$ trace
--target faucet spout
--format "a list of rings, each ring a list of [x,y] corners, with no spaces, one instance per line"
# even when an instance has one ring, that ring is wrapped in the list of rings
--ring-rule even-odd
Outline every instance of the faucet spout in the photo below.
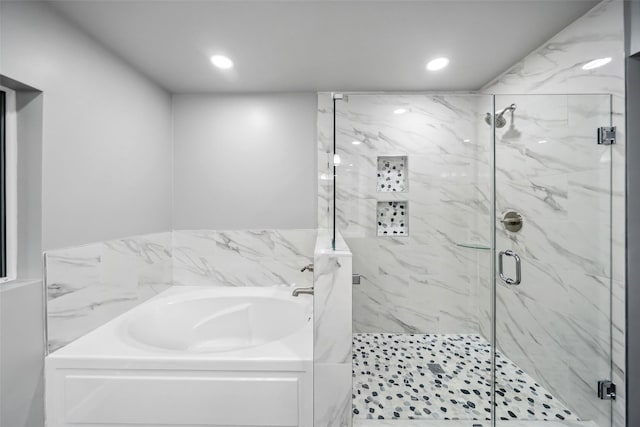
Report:
[[[299,296],[301,294],[306,294],[313,295],[314,293],[314,288],[312,287],[309,287],[305,288],[297,288],[293,290],[292,295],[295,297]]]

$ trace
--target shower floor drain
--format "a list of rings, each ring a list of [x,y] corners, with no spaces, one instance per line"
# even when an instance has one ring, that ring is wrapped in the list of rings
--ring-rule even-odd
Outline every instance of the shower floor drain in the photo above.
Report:
[[[445,372],[439,363],[430,363],[428,364],[427,365],[429,370],[434,374],[444,374]]]

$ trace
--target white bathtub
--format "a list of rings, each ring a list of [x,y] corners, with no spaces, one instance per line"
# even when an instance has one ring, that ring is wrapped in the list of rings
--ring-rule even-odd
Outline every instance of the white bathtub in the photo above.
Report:
[[[308,294],[292,298],[290,288],[217,288],[180,286],[168,290],[48,356],[46,360],[46,414],[48,427],[138,426],[313,426],[313,386],[312,381],[313,351],[312,299]]]

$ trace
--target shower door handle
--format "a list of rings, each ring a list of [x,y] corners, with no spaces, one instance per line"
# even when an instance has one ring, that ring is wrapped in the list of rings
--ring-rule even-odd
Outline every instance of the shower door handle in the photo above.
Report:
[[[500,251],[499,254],[498,265],[500,278],[508,285],[519,285],[521,282],[521,257],[511,250],[507,250],[505,251]],[[514,258],[516,265],[516,277],[515,279],[507,277],[504,273],[503,268],[503,259],[504,255]]]

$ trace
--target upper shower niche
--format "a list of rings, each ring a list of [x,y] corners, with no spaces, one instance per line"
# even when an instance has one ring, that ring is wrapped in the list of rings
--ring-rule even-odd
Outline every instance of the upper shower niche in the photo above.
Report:
[[[377,158],[377,192],[406,192],[408,189],[407,166],[407,156],[381,156]]]

